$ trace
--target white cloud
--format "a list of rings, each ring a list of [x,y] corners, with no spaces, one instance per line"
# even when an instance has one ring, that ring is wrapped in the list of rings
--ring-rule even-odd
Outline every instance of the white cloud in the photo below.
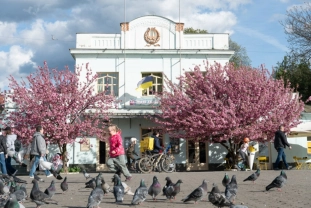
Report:
[[[0,51],[0,70],[1,74],[0,79],[0,88],[3,89],[8,89],[8,83],[9,85],[8,77],[11,75],[18,80],[19,80],[22,75],[19,70],[20,70],[20,67],[26,64],[30,64],[34,66],[36,65],[31,61],[31,59],[34,55],[31,50],[26,50],[17,45],[13,45],[8,52],[6,52]]]
[[[0,20],[0,45],[4,45],[11,44],[14,42],[14,38],[16,31],[16,23],[1,22]]]

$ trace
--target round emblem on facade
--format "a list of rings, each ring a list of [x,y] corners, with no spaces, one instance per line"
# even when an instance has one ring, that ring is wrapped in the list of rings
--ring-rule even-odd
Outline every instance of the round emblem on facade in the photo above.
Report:
[[[157,43],[160,39],[160,34],[155,28],[155,27],[151,28],[148,28],[146,32],[144,34],[144,38],[147,43],[151,45],[153,45]]]

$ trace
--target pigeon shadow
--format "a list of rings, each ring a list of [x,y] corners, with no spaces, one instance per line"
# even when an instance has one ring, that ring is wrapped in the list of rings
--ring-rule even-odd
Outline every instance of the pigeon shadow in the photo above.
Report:
[[[147,202],[155,203],[160,202],[167,201],[167,199],[158,199],[154,200],[150,199],[148,200],[144,200]]]
[[[104,202],[107,204],[115,204],[119,206],[119,205],[122,206],[136,206],[131,204],[126,203],[122,203],[110,202]]]
[[[248,191],[251,192],[266,192],[266,190],[258,190],[256,191]]]
[[[83,208],[85,207],[77,206],[65,206],[63,207],[72,208]]]

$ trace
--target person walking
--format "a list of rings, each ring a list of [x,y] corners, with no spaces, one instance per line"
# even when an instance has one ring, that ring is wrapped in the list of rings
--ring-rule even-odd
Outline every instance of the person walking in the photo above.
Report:
[[[4,129],[2,129],[2,133],[0,136],[0,165],[2,174],[7,174],[6,164],[5,160],[7,157],[7,152],[6,137],[2,134],[5,134],[4,131],[5,133]]]
[[[135,152],[135,148],[137,140],[136,138],[131,138],[131,142],[126,152],[127,156],[128,168],[133,169],[131,170],[135,170],[136,169],[135,164],[136,159],[134,155],[138,156],[139,155]],[[132,163],[131,161],[132,158]]]
[[[107,165],[111,171],[113,171],[120,176],[122,172],[126,178],[126,181],[130,181],[132,179],[132,175],[129,172],[126,166],[125,159],[125,153],[124,148],[122,143],[121,130],[115,125],[110,125],[108,128],[110,136],[108,140],[109,140],[110,149],[109,153],[110,157],[107,162]]]
[[[5,130],[6,138],[7,152],[9,153],[6,159],[6,167],[8,175],[16,175],[17,171],[11,164],[12,157],[13,157],[15,161],[21,164],[21,162],[16,159],[18,158],[13,156],[15,156],[15,142],[17,138],[17,135],[14,135],[10,127],[6,127]]]
[[[33,138],[31,145],[30,155],[34,156],[34,161],[29,174],[30,178],[34,178],[34,174],[38,165],[40,161],[40,158],[43,158],[44,161],[46,161],[46,156],[45,158],[46,152],[46,143],[44,138],[43,137],[43,132],[44,130],[42,126],[37,126],[36,128],[36,132],[34,133]],[[53,176],[50,172],[49,170],[44,170],[45,173],[47,177],[49,177]]]
[[[288,170],[292,169],[292,166],[289,166],[286,161],[286,156],[284,150],[288,145],[289,149],[293,149],[292,148],[289,143],[288,144],[287,138],[284,132],[284,127],[285,126],[281,125],[279,127],[279,130],[275,132],[274,145],[274,146],[278,153],[277,158],[274,165],[274,170],[279,170],[278,166],[281,159],[286,167],[287,171]]]

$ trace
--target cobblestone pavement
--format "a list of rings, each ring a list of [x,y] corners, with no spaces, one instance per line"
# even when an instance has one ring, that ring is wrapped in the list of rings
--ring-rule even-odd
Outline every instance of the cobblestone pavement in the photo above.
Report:
[[[244,179],[250,175],[253,171],[228,171],[230,177],[234,174],[236,175],[238,184],[238,191],[236,204],[244,204],[251,208],[297,208],[301,207],[304,208],[311,207],[310,199],[311,193],[310,184],[311,186],[311,170],[294,170],[286,171],[288,178],[287,184],[279,191],[273,189],[267,192],[265,188],[274,178],[280,174],[280,171],[266,170],[262,170],[260,176],[254,185],[252,182],[243,182]],[[133,193],[139,185],[140,179],[144,178],[148,188],[151,185],[153,176],[156,175],[162,185],[166,184],[164,180],[166,176],[170,176],[174,183],[180,178],[183,182],[181,186],[181,191],[177,196],[175,201],[171,202],[167,201],[164,196],[158,196],[158,200],[153,202],[149,195],[146,201],[138,207],[191,207],[215,207],[206,199],[193,206],[193,202],[185,204],[180,200],[202,183],[203,179],[209,180],[208,189],[210,191],[213,183],[217,183],[221,191],[225,190],[221,183],[225,172],[221,171],[213,172],[210,171],[206,172],[185,172],[165,173],[133,174],[133,179],[127,183],[132,189]],[[61,176],[67,176],[67,180],[69,185],[69,191],[63,194],[60,188],[61,181],[55,179],[57,191],[53,198],[58,201],[59,205],[43,205],[42,208],[62,207],[75,208],[86,208],[87,200],[91,190],[84,188],[85,179],[81,173],[64,175]],[[115,204],[113,194],[107,194],[99,207],[129,207],[133,196],[126,195],[123,204]],[[39,183],[40,190],[44,191],[50,184],[53,178],[41,177],[46,181]],[[28,176],[17,176],[20,178],[28,181],[27,190],[29,194],[32,187],[31,180]],[[112,173],[103,173],[104,180],[112,185],[111,181]],[[25,207],[31,208],[36,207],[34,203],[28,200],[24,204]],[[95,177],[98,173],[89,173]],[[124,180],[123,175],[121,180]]]

